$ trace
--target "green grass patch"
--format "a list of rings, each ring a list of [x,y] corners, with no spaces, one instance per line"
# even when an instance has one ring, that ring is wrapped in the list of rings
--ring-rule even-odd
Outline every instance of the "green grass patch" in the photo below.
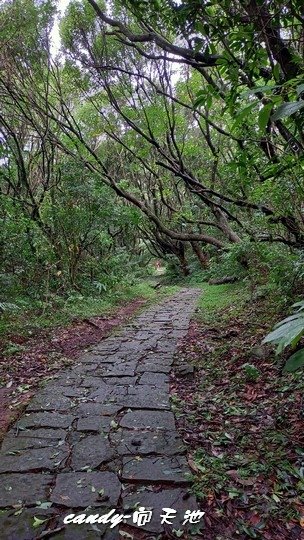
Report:
[[[202,294],[199,300],[197,312],[197,318],[201,321],[207,323],[211,323],[224,316],[228,317],[236,315],[241,311],[246,301],[248,301],[250,297],[247,285],[246,286],[243,281],[231,284],[211,285],[204,283],[201,286],[202,290]]]

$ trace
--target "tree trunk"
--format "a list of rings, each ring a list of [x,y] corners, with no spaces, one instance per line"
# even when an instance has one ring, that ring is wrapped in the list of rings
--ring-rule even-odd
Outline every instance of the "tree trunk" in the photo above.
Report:
[[[177,256],[179,260],[182,273],[185,277],[189,275],[190,275],[190,271],[187,260],[184,254],[181,254]]]
[[[213,212],[217,220],[217,222],[224,235],[228,238],[230,242],[235,243],[240,243],[241,241],[240,237],[233,231],[226,216],[222,210],[214,206],[213,211]]]
[[[209,258],[208,254],[203,252],[200,247],[198,242],[194,242],[194,240],[191,244],[194,254],[196,255],[199,261],[202,268],[203,269],[207,269],[209,265]]]

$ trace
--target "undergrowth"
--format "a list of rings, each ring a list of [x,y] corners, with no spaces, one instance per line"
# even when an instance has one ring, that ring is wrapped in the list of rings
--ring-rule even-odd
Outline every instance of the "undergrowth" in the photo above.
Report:
[[[243,282],[238,282],[238,283],[215,285],[209,285],[208,283],[204,283],[201,285],[202,293],[198,303],[197,318],[204,323],[211,323],[222,317],[228,318],[231,316],[241,312],[244,303],[250,299],[250,293],[247,285]]]
[[[179,287],[173,286],[165,286],[159,289],[152,288],[154,284],[152,280],[139,280],[130,284],[123,284],[116,287],[110,291],[102,292],[95,296],[85,296],[75,291],[65,298],[55,294],[50,295],[45,301],[35,299],[25,296],[14,298],[14,307],[0,313],[0,338],[5,339],[5,336],[17,333],[23,335],[28,335],[40,328],[49,329],[59,326],[66,325],[76,319],[83,319],[97,316],[110,315],[117,306],[123,305],[136,299],[142,298],[150,302],[160,301],[164,297],[177,291]]]
[[[247,286],[239,284],[211,286],[203,284],[196,318],[180,351],[185,360],[192,363],[196,369],[195,380],[183,381],[176,387],[176,400],[179,419],[178,423],[189,450],[189,462],[193,472],[194,491],[207,515],[202,532],[205,540],[244,539],[282,540],[301,538],[304,512],[303,498],[304,490],[304,445],[302,425],[302,411],[303,377],[301,372],[282,376],[270,347],[261,346],[262,338],[277,316],[276,308],[268,298],[253,300]]]

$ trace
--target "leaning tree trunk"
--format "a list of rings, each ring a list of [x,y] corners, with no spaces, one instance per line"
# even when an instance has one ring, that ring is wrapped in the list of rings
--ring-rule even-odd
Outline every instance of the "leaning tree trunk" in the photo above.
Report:
[[[202,268],[203,269],[207,269],[209,265],[209,258],[208,254],[203,252],[200,247],[198,242],[196,242],[192,241],[191,244],[194,254],[196,255],[199,261]]]

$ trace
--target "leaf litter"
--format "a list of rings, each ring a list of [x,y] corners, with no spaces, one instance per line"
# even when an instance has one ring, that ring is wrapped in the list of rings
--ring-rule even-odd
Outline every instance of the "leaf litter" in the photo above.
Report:
[[[176,357],[195,366],[195,375],[191,378],[173,376],[171,380],[172,400],[177,418],[178,429],[188,448],[188,459],[194,482],[194,491],[205,514],[203,532],[204,540],[225,540],[238,538],[242,540],[253,538],[268,540],[301,540],[304,536],[304,439],[302,398],[303,390],[302,373],[281,375],[273,355],[268,347],[257,358],[252,353],[260,344],[265,333],[265,327],[271,326],[264,304],[260,302],[245,307],[242,313],[219,315],[217,321],[220,331],[198,320],[192,320],[188,334],[181,343]],[[256,369],[247,369],[248,363]]]

